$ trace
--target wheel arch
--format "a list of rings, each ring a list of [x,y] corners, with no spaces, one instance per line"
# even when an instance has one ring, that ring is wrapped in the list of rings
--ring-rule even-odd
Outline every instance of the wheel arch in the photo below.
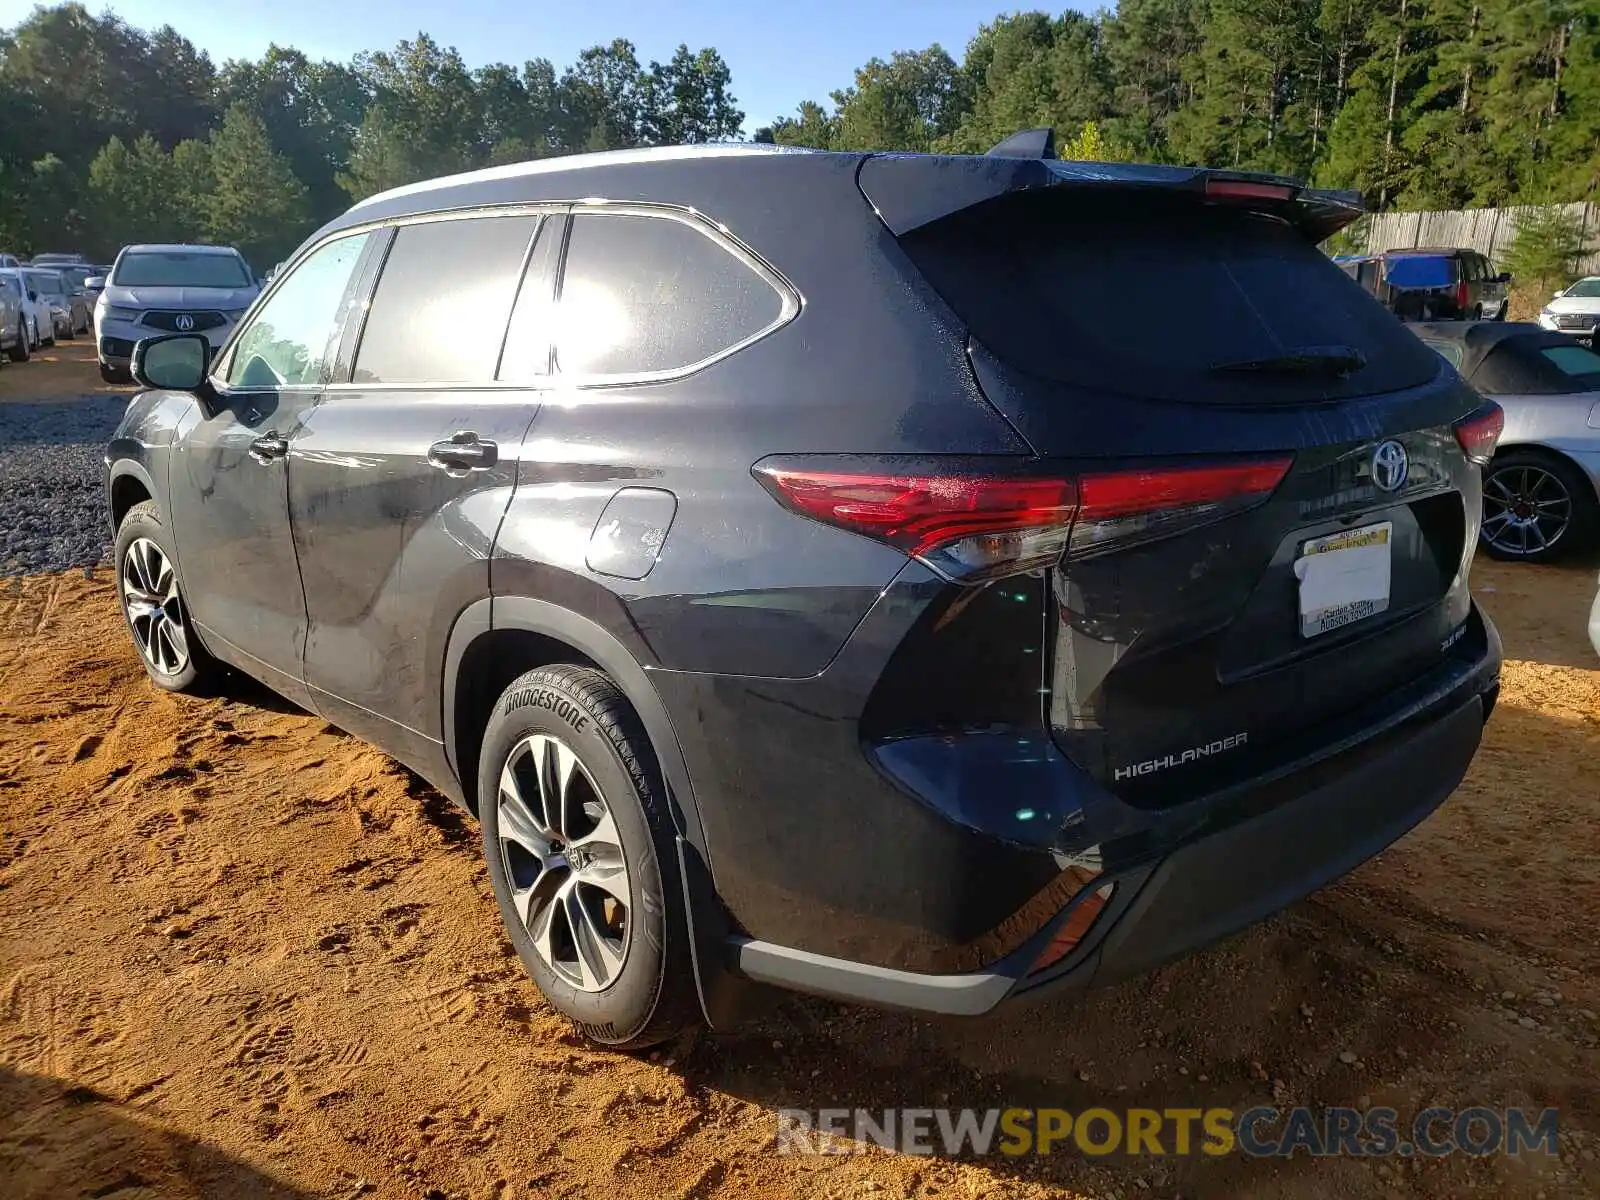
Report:
[[[677,831],[705,856],[707,852],[699,813],[682,750],[666,707],[641,665],[622,642],[594,621],[551,603],[527,597],[501,596],[477,600],[456,618],[447,644],[443,674],[442,721],[447,761],[459,780],[468,806],[476,810],[476,749],[482,728],[471,729],[479,713],[484,721],[500,691],[482,695],[502,675],[506,683],[528,670],[562,661],[597,667],[611,677],[642,720],[670,799]]]
[[[448,638],[442,681],[442,723],[447,764],[459,783],[464,803],[476,813],[476,759],[484,724],[503,687],[525,671],[553,663],[575,662],[601,669],[614,681],[641,720],[651,744],[677,832],[677,855],[700,1003],[708,1023],[719,1028],[736,1022],[752,1002],[751,988],[728,968],[723,949],[732,927],[715,889],[703,828],[685,760],[668,711],[643,667],[620,640],[592,620],[550,603],[526,597],[502,596],[477,600],[459,615]]]
[[[137,503],[157,498],[153,479],[143,465],[131,459],[114,460],[110,468],[107,489],[107,501],[113,535],[128,511]]]

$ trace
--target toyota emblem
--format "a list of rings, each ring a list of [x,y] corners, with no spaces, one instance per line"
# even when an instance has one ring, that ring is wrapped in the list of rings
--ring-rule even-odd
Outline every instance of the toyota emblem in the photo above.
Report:
[[[1386,492],[1399,491],[1407,481],[1409,465],[1407,451],[1399,441],[1389,440],[1379,444],[1373,453],[1370,467],[1372,479],[1376,487]]]
[[[175,328],[179,331],[185,332],[192,331],[195,325],[195,320],[193,316],[188,314],[179,314],[175,320]]]

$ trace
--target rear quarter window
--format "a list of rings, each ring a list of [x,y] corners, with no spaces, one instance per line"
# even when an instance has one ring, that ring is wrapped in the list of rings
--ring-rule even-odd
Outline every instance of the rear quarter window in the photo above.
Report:
[[[1426,383],[1439,373],[1438,360],[1372,297],[1296,230],[1272,217],[1182,199],[1109,192],[1103,195],[1010,194],[906,235],[900,242],[917,267],[990,353],[1042,378],[1103,392],[1168,400],[1244,404],[1310,401],[1378,393]],[[1214,370],[1223,364],[1281,356],[1291,350],[1334,345],[1355,347],[1369,364],[1346,377],[1311,376],[1247,378]]]
[[[1545,358],[1552,362],[1565,374],[1577,377],[1585,377],[1600,383],[1600,356],[1588,348],[1575,346],[1547,347],[1542,351]]]
[[[667,374],[690,370],[747,343],[780,323],[788,313],[786,298],[758,267],[692,223],[666,214],[578,212],[572,218],[553,324],[557,370],[568,377],[618,377]]]
[[[1432,341],[1426,341],[1425,344],[1453,367],[1457,369],[1461,367],[1464,357],[1462,347],[1456,343]]]

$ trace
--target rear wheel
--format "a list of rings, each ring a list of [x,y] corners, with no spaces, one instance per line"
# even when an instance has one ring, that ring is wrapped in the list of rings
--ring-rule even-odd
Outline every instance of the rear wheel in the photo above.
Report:
[[[1472,312],[1472,320],[1477,321],[1483,319],[1483,309],[1481,304],[1476,306],[1475,306]]]
[[[1483,473],[1483,518],[1479,538],[1486,551],[1496,558],[1541,563],[1591,543],[1600,531],[1600,505],[1586,479],[1573,464],[1551,453],[1535,450],[1513,449],[1496,457]]]
[[[554,666],[523,674],[502,694],[486,729],[479,763],[478,807],[488,871],[510,940],[546,999],[591,1039],[620,1049],[642,1048],[670,1038],[701,1023],[670,816],[646,734],[626,699],[607,676],[588,667]]]
[[[11,361],[20,363],[28,361],[31,355],[31,348],[27,330],[24,322],[19,319],[16,331],[16,339],[14,345],[6,352]]]

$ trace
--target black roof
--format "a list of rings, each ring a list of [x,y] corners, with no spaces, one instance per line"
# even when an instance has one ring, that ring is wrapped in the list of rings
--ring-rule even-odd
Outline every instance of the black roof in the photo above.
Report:
[[[1574,346],[1571,336],[1545,329],[1535,323],[1480,321],[1413,322],[1407,326],[1425,341],[1455,343],[1463,348],[1462,362],[1457,369],[1463,378],[1485,394],[1561,394],[1594,389],[1600,382],[1593,376],[1569,376],[1541,353],[1545,348]]]
[[[839,153],[744,143],[650,148],[577,155],[500,166],[403,186],[365,199],[327,225],[316,236],[367,222],[472,207],[537,203],[580,203],[589,198],[674,204],[713,213],[743,200],[767,205],[790,184],[813,185],[823,177],[852,176],[889,228],[898,235],[1007,192],[1054,187],[1117,187],[1201,194],[1221,181],[1260,184],[1284,193],[1253,202],[1299,227],[1317,242],[1360,216],[1363,210],[1357,193],[1311,189],[1290,177],[1148,164],[1111,164],[1009,155],[945,155],[889,153]]]
[[[1398,247],[1383,251],[1382,255],[1415,256],[1456,256],[1467,253],[1477,253],[1470,248],[1460,247],[1455,248],[1445,247]]]

